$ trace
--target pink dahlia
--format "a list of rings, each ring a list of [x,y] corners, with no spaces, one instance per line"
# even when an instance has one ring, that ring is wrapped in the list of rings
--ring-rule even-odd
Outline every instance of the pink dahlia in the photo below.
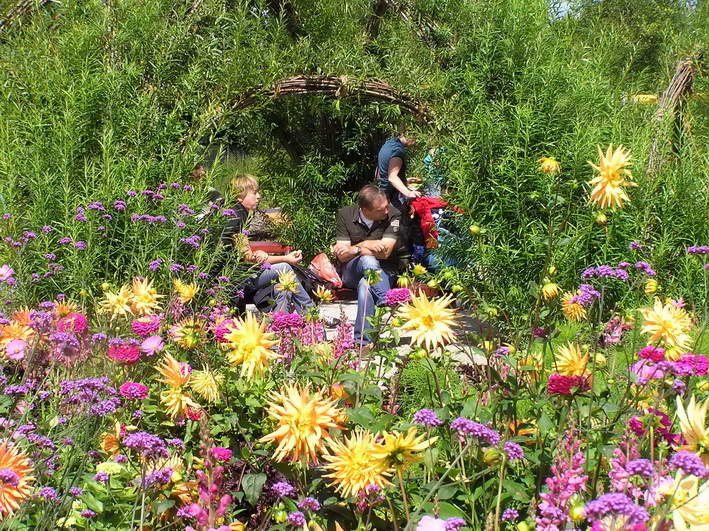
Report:
[[[148,387],[142,384],[134,382],[125,382],[120,386],[119,391],[124,398],[131,399],[143,400],[148,397],[149,392]]]
[[[230,319],[227,319],[220,322],[214,329],[214,334],[218,342],[222,343],[226,341],[224,336],[232,331],[236,326],[234,320]]]
[[[566,395],[574,394],[576,392],[583,392],[590,389],[590,383],[588,378],[583,376],[574,376],[562,375],[558,373],[554,373],[549,376],[547,388],[549,394]]]
[[[88,329],[88,321],[85,315],[78,313],[72,313],[58,320],[57,325],[57,330],[60,332],[73,332],[74,334],[81,335],[85,333]]]
[[[107,355],[108,358],[116,362],[126,364],[128,365],[136,363],[140,358],[141,353],[139,347],[135,345],[123,343],[109,345]]]
[[[158,331],[160,328],[161,319],[159,315],[149,315],[132,320],[131,327],[132,331],[137,335],[144,338]]]
[[[642,385],[646,385],[650,379],[662,379],[665,375],[665,371],[657,364],[652,363],[647,359],[641,359],[630,366],[629,371],[637,376],[637,384]]]

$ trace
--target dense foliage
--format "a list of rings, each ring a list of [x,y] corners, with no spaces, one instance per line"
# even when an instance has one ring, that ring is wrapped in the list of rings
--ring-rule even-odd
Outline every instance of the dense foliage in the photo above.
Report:
[[[661,0],[548,2],[437,0],[310,0],[154,2],[83,0],[39,6],[0,32],[0,327],[0,527],[7,529],[326,529],[491,529],[705,529],[709,508],[707,403],[707,243],[709,103],[705,62],[708,4]],[[423,154],[436,146],[449,204],[457,206],[439,251],[452,265],[434,274],[418,267],[407,274],[374,318],[376,344],[368,351],[355,347],[347,322],[325,336],[321,317],[282,313],[235,319],[233,286],[248,272],[237,255],[218,273],[218,233],[234,205],[210,208],[205,197],[210,185],[227,194],[229,179],[243,169],[260,176],[267,206],[282,206],[287,220],[277,235],[311,257],[332,243],[335,210],[373,177],[375,155],[386,137],[403,129],[419,139],[411,153],[410,176],[426,176]],[[276,82],[301,75],[335,76],[345,82],[338,94],[295,95],[270,91]],[[694,76],[693,87],[659,120],[657,99],[685,58]],[[403,106],[364,94],[360,82],[380,79],[423,109],[414,117]],[[434,301],[414,296],[421,290],[440,292]],[[655,153],[658,171],[647,171]]]

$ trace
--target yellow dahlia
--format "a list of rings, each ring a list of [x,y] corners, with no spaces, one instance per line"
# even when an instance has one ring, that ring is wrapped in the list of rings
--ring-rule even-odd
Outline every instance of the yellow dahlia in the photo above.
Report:
[[[0,471],[2,475],[0,479],[0,518],[7,517],[19,509],[22,502],[29,498],[34,477],[32,476],[33,468],[30,459],[21,451],[5,440],[0,445]]]
[[[108,291],[104,292],[104,299],[100,303],[100,311],[111,314],[112,319],[118,316],[124,317],[134,312],[131,307],[132,299],[132,292],[128,286],[122,286],[118,292],[116,293]]]
[[[34,331],[28,326],[24,325],[13,320],[6,325],[0,327],[0,347],[4,348],[11,340],[19,339],[29,343],[34,335]]]
[[[649,342],[654,343],[661,341],[667,346],[686,352],[690,347],[691,339],[687,332],[688,332],[692,325],[690,315],[683,309],[677,307],[671,303],[665,304],[657,297],[652,308],[643,308],[639,310],[645,320],[641,329],[641,333],[650,335]]]
[[[681,449],[694,452],[704,461],[705,465],[709,466],[709,430],[706,426],[706,417],[709,406],[709,398],[701,405],[696,403],[694,396],[692,396],[686,409],[679,396],[676,399],[678,416],[682,433],[686,441],[686,445],[682,446]]]
[[[412,273],[416,276],[421,276],[425,275],[428,271],[424,265],[420,264],[415,264],[413,268],[412,269]]]
[[[194,283],[183,283],[180,279],[175,279],[173,284],[176,292],[177,292],[179,301],[183,304],[189,303],[199,290],[198,286]]]
[[[161,362],[156,368],[162,377],[157,379],[160,382],[166,384],[174,389],[178,389],[189,382],[191,370],[189,365],[186,363],[179,362],[170,354],[166,352]]]
[[[302,388],[295,386],[286,386],[282,393],[271,393],[268,412],[270,417],[277,421],[277,426],[275,431],[263,437],[260,442],[274,441],[279,442],[273,457],[279,462],[287,458],[292,461],[297,461],[303,458],[309,463],[318,463],[318,454],[324,451],[324,440],[330,438],[329,429],[341,429],[337,420],[343,412],[335,405],[335,400],[324,398],[322,390],[311,394],[309,386]]]
[[[189,408],[200,409],[199,404],[195,402],[189,394],[185,393],[180,388],[171,388],[160,393],[160,400],[162,405],[166,408],[166,412],[174,419],[187,416],[188,410]]]
[[[550,174],[557,174],[560,170],[560,166],[559,162],[555,159],[551,157],[543,157],[537,160],[540,164],[540,169],[543,173]]]
[[[217,402],[219,399],[219,386],[223,381],[223,375],[213,372],[208,368],[203,369],[205,370],[191,372],[190,384],[192,388],[200,397],[209,402]]]
[[[417,427],[411,427],[406,434],[383,432],[384,443],[376,444],[372,457],[377,460],[381,460],[386,464],[388,468],[404,468],[411,464],[424,458],[421,453],[431,446],[439,437],[434,437],[425,441],[426,434],[416,435]]]
[[[334,301],[334,295],[332,291],[328,289],[321,285],[318,285],[314,293],[314,294],[318,299],[321,303],[330,303]]]
[[[630,153],[621,146],[614,151],[611,144],[604,155],[599,146],[599,166],[587,161],[599,174],[590,181],[589,185],[593,186],[591,193],[590,201],[600,208],[623,208],[623,202],[629,200],[624,188],[638,185],[625,177],[632,178],[631,171],[626,167],[630,166]]]
[[[658,493],[671,498],[671,515],[673,522],[673,529],[677,531],[709,531],[709,482],[704,482],[700,487],[700,479],[693,475],[685,476],[679,470],[673,481],[660,486]]]
[[[71,301],[54,301],[54,305],[53,311],[57,317],[57,318],[61,318],[73,313],[77,313],[79,309],[77,304]]]
[[[29,326],[31,323],[30,314],[33,310],[27,307],[28,306],[23,306],[12,312],[11,316],[11,320],[23,325]]]
[[[131,310],[137,315],[141,316],[155,313],[160,305],[158,299],[164,296],[159,295],[152,285],[152,281],[150,281],[146,278],[135,278],[132,283],[132,293]]]
[[[543,285],[541,290],[544,299],[548,301],[553,299],[557,297],[560,291],[560,286],[556,283],[552,282],[548,282]]]
[[[376,450],[376,445],[371,433],[358,429],[343,441],[330,441],[329,446],[329,452],[323,456],[329,463],[323,467],[330,472],[324,476],[333,480],[331,484],[335,485],[336,490],[344,497],[357,494],[368,485],[375,484],[383,488],[391,484],[385,475],[391,475],[392,471],[382,459],[374,459],[373,455]]]
[[[651,295],[655,294],[658,289],[659,286],[657,280],[653,278],[648,278],[646,281],[644,288],[644,293],[647,295]]]
[[[573,343],[569,343],[566,345],[560,346],[557,351],[555,358],[555,370],[560,374],[568,376],[584,376],[587,372],[589,357],[588,353],[583,353],[578,345]]]
[[[236,320],[233,329],[223,337],[228,347],[227,358],[233,365],[241,365],[241,375],[251,380],[256,372],[260,373],[267,368],[270,360],[280,356],[271,349],[278,342],[272,332],[266,332],[266,319],[258,322],[252,314],[248,314],[245,318]]]
[[[192,349],[200,345],[205,341],[207,328],[206,324],[202,319],[191,317],[182,320],[178,323],[170,330],[170,334],[174,342],[183,348],[188,349]]]
[[[573,321],[580,321],[586,318],[586,309],[580,304],[573,299],[579,294],[578,290],[576,293],[568,292],[565,293],[562,299],[562,310],[566,318]]]
[[[397,316],[405,321],[402,327],[403,330],[412,332],[412,338],[415,344],[420,345],[425,344],[428,349],[443,345],[451,341],[454,336],[452,328],[456,323],[455,309],[448,308],[453,299],[449,296],[429,300],[423,291],[419,296],[413,295],[409,303],[401,305]]]
[[[117,454],[120,450],[121,426],[120,422],[115,422],[113,431],[105,432],[101,435],[101,439],[100,446],[104,453],[111,455]]]
[[[298,281],[295,274],[292,270],[287,270],[279,272],[277,284],[274,288],[278,291],[285,292],[297,293],[298,289]]]

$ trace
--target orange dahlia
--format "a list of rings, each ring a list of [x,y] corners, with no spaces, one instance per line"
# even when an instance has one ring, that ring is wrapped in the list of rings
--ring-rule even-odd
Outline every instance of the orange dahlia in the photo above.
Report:
[[[21,503],[29,497],[31,490],[30,485],[34,481],[32,464],[26,455],[6,441],[0,444],[0,517],[5,517],[12,514],[19,509]]]

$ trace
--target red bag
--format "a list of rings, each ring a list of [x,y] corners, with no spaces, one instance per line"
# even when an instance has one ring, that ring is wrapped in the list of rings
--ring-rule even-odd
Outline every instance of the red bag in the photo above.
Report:
[[[342,281],[335,268],[326,254],[321,253],[313,258],[309,265],[309,269],[322,280],[331,284],[336,288],[342,288]]]

